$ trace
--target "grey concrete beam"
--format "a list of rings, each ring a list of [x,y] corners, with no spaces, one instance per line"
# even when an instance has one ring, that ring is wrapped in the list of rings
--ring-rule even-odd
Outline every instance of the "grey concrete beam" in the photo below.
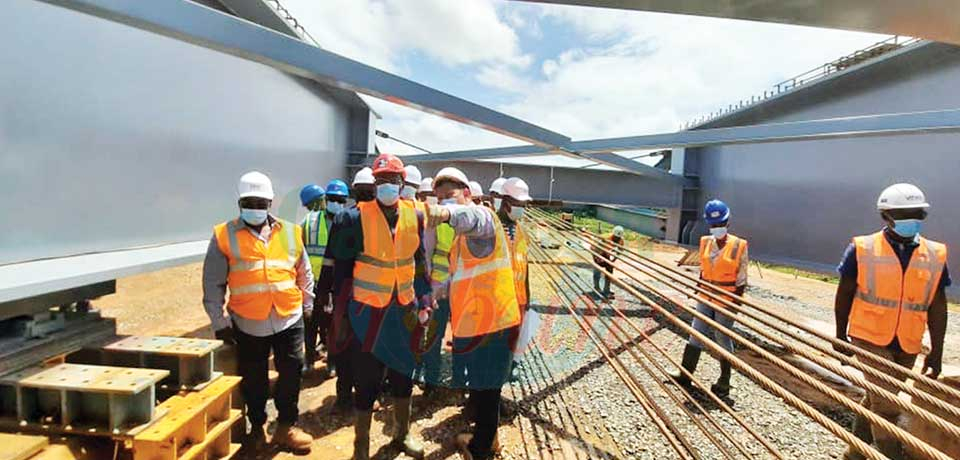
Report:
[[[923,38],[960,45],[960,10],[952,0],[922,0],[909,2],[900,0],[808,0],[797,2],[787,2],[780,0],[688,0],[684,1],[670,0],[524,0],[532,2],[598,7],[702,16],[861,31]]]
[[[93,15],[264,64],[326,84],[359,92],[538,145],[549,147],[564,146],[570,141],[568,137],[507,115],[332,53],[269,29],[185,0],[144,1],[140,0],[37,0]]]

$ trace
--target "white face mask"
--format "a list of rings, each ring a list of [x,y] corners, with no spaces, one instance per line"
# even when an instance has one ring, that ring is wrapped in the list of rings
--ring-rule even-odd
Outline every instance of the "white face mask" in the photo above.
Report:
[[[715,228],[710,228],[710,233],[717,239],[722,239],[727,236],[727,227],[713,227]]]
[[[409,185],[404,185],[400,192],[401,198],[409,200],[414,200],[418,189]]]
[[[493,202],[494,208],[495,211],[499,211],[501,206],[502,200],[501,198],[493,198]]]
[[[458,204],[458,202],[456,198],[448,198],[440,201],[439,202],[440,205],[454,205]]]
[[[438,200],[436,196],[427,196],[426,198],[426,202],[431,205],[438,205]]]
[[[525,208],[519,207],[512,207],[507,215],[511,218],[510,219],[516,222],[522,218],[525,212]]]

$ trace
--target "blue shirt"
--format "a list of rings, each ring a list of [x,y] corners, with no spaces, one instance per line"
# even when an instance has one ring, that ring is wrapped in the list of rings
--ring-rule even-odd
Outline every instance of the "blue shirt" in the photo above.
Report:
[[[851,243],[847,248],[844,254],[841,262],[837,269],[838,272],[842,278],[849,278],[856,279],[858,276],[858,267],[855,244]],[[893,249],[900,261],[902,269],[905,273],[913,253],[918,244],[910,243],[905,244],[895,240],[884,229],[884,236]],[[951,285],[952,281],[949,275],[948,268],[945,264],[938,289],[943,289]]]

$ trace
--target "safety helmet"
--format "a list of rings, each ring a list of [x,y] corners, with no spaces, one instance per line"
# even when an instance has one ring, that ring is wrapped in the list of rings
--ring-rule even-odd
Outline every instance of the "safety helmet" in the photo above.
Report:
[[[349,190],[347,184],[342,180],[338,179],[334,179],[329,182],[326,187],[326,194],[332,196],[349,197]]]
[[[489,190],[491,193],[495,193],[502,194],[502,188],[504,183],[508,179],[504,177],[499,177],[493,181],[490,186]]]
[[[899,183],[887,187],[880,195],[877,202],[877,209],[881,211],[897,209],[928,208],[930,204],[926,201],[924,193],[917,186],[907,183]]]
[[[421,182],[422,176],[420,170],[416,166],[412,165],[408,165],[404,167],[405,175],[405,179],[404,179],[407,184],[415,184],[418,188]]]
[[[434,178],[428,177],[422,180],[419,187],[418,192],[433,192],[433,184]]]
[[[619,225],[618,225],[614,227],[612,232],[615,237],[622,238],[624,235],[625,231],[623,227]]]
[[[435,176],[433,183],[436,184],[444,180],[452,180],[461,184],[469,187],[469,182],[466,175],[458,169],[454,167],[444,167]]]
[[[238,190],[239,198],[251,197],[255,197],[273,200],[274,194],[271,180],[263,173],[256,171],[251,171],[241,176],[238,185]]]
[[[315,184],[310,184],[303,187],[300,192],[300,200],[302,205],[305,206],[317,199],[323,198],[325,193],[323,188]]]
[[[704,217],[708,224],[712,225],[724,223],[728,221],[731,213],[727,205],[721,200],[714,199],[707,202],[704,209]]]
[[[397,156],[387,153],[382,153],[373,161],[373,168],[372,172],[374,176],[384,174],[396,173],[405,178],[406,174],[403,163]]]
[[[473,197],[477,198],[482,197],[483,193],[481,185],[476,181],[469,181],[468,184],[471,194]]]
[[[502,195],[511,197],[516,200],[526,202],[531,200],[531,196],[529,194],[529,187],[525,181],[517,177],[512,177],[506,180],[505,180],[502,186]]]
[[[352,182],[353,186],[366,184],[373,185],[375,182],[372,169],[368,167],[364,167],[357,172]]]

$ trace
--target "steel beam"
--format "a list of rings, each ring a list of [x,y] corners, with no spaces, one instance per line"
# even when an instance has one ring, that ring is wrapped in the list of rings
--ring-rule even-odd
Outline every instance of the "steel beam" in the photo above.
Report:
[[[571,139],[563,135],[338,55],[269,29],[185,0],[144,1],[140,0],[37,0],[71,9],[128,25],[274,67],[289,73],[312,79],[321,83],[362,93],[545,147],[565,146]]]
[[[685,1],[669,0],[523,0],[531,2],[573,5],[680,14],[787,24],[860,31],[924,38],[949,43],[960,44],[960,9],[956,8],[956,2],[949,0],[921,0],[908,2],[900,0],[808,0],[796,2],[787,2],[780,0],[689,0]]]

